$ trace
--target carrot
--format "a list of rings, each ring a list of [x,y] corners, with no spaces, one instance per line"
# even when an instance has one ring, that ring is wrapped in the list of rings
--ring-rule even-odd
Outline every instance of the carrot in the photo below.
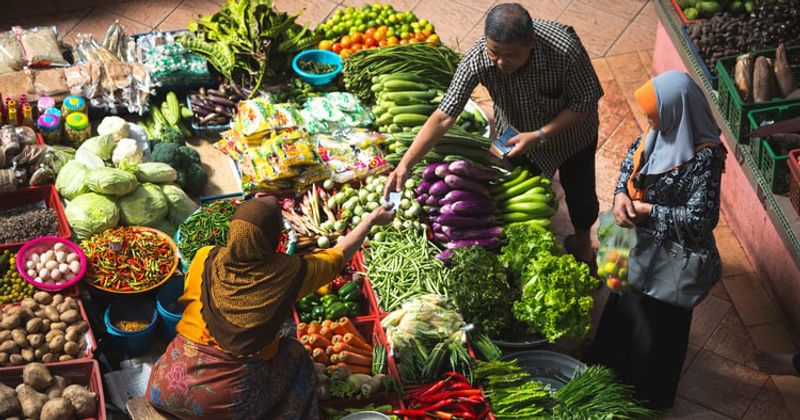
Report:
[[[339,342],[343,340],[343,335],[339,335],[337,334],[332,337],[330,341],[333,343],[335,343]]]
[[[333,332],[328,328],[323,326],[319,331],[319,334],[329,340],[332,338]]]
[[[331,364],[335,364],[339,362],[339,355],[336,353],[334,353],[330,355],[330,360]]]
[[[371,353],[373,348],[369,345],[362,339],[350,333],[349,333],[344,336],[343,341],[348,344],[367,351]]]
[[[300,339],[301,343],[305,345],[305,344],[309,344],[310,336],[308,335],[302,335]]]
[[[336,331],[337,333],[342,334],[351,333],[362,339],[362,341],[366,341],[364,338],[356,328],[349,318],[343,316],[338,322],[340,326],[345,332]]]
[[[307,323],[302,323],[302,322],[297,325],[297,331],[298,335],[302,336],[307,334],[307,330],[309,326]]]
[[[316,362],[317,362],[321,363],[325,365],[329,365],[330,364],[330,360],[324,350],[323,350],[319,348],[315,348],[312,352],[312,359]]]
[[[331,320],[327,320],[327,319],[323,321],[322,320],[321,326],[324,327],[330,328],[330,325],[334,322]]]
[[[317,333],[318,333],[320,328],[321,328],[319,324],[309,324],[308,328],[307,329],[307,334],[310,335]]]
[[[336,348],[333,346],[327,346],[326,349],[326,353],[329,357],[330,356],[336,353],[334,349]]]
[[[369,368],[364,366],[348,364],[343,362],[340,362],[335,365],[338,367],[344,367],[348,369],[353,373],[360,373],[370,375],[371,373],[371,368]]]
[[[312,352],[313,350],[311,346],[307,344],[304,344],[304,347],[307,351]]]
[[[342,342],[334,343],[333,350],[335,353],[339,353],[343,351],[347,351],[361,355],[367,357],[371,357],[371,353],[367,352],[364,350],[347,344]]]
[[[366,366],[371,366],[372,362],[372,358],[363,356],[353,352],[343,351],[339,353],[339,360],[349,364],[352,364]]]
[[[318,334],[313,334],[309,336],[308,344],[315,348],[325,348],[333,344],[326,338]]]

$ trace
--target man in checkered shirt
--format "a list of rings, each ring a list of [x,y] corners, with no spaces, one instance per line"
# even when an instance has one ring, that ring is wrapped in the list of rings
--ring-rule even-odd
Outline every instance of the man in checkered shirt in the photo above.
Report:
[[[597,218],[599,206],[595,189],[595,156],[598,133],[598,101],[604,93],[589,58],[573,28],[546,20],[532,20],[527,10],[515,2],[496,5],[486,16],[485,33],[462,58],[449,88],[440,105],[425,124],[389,179],[387,191],[393,188],[399,191],[413,166],[430,150],[454,123],[478,82],[487,88],[494,103],[495,133],[501,133],[511,126],[520,133],[508,142],[514,146],[509,155],[514,163],[551,177],[558,171],[575,234],[565,245],[579,259],[595,267],[591,246],[590,230]]]

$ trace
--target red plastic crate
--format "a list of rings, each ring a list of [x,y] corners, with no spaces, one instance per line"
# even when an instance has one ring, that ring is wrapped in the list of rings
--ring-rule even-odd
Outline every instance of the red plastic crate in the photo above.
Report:
[[[47,207],[55,211],[58,221],[58,232],[56,236],[66,239],[70,238],[72,234],[62,206],[60,198],[56,188],[52,185],[45,185],[41,186],[25,187],[12,192],[0,195],[0,211],[2,211],[33,204],[43,200]],[[17,248],[23,245],[24,241],[15,243],[0,244],[0,250],[11,248]]]
[[[106,416],[104,392],[102,382],[102,377],[98,363],[94,360],[75,360],[47,366],[52,375],[59,375],[65,378],[68,384],[75,384],[87,386],[89,390],[97,394],[98,398],[96,420],[105,420]],[[13,388],[22,383],[22,376],[23,366],[16,366],[14,367],[0,368],[0,382]]]
[[[789,197],[793,207],[800,216],[800,162],[797,161],[800,159],[800,149],[796,149],[789,152],[788,164],[790,172],[789,187]]]
[[[364,292],[368,299],[371,301],[374,308],[374,315],[378,316],[382,318],[386,316],[389,313],[385,311],[378,305],[377,295],[368,278],[365,260],[363,251],[359,250],[353,258],[353,263],[357,271],[363,274],[365,280],[365,284],[368,284],[368,289]]]
[[[684,24],[691,23],[699,22],[704,20],[706,19],[697,19],[691,20],[686,17],[676,0],[671,0],[672,3],[680,19]]]

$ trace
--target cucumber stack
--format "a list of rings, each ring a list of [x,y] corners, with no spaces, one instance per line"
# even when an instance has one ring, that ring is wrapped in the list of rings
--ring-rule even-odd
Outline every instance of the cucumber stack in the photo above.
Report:
[[[516,167],[513,171],[496,183],[490,190],[497,207],[497,220],[506,225],[517,222],[530,222],[548,229],[550,228],[550,219],[556,212],[558,206],[550,179],[540,176],[532,176],[527,169]]]

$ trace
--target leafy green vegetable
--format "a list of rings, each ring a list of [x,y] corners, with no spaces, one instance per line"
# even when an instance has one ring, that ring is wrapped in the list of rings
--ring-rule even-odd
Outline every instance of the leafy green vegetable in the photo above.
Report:
[[[553,410],[552,419],[574,419],[579,418],[614,419],[623,419],[654,418],[656,413],[639,405],[634,398],[633,388],[616,381],[614,372],[604,366],[590,366],[553,394],[557,402]]]
[[[514,275],[519,276],[523,274],[525,267],[540,256],[560,253],[560,248],[556,243],[554,235],[549,231],[539,226],[529,223],[514,223],[505,228],[503,232],[509,243],[501,249],[502,252],[500,257],[501,261],[509,267]]]
[[[480,326],[482,331],[491,336],[495,336],[512,321],[511,316],[511,310],[514,299],[517,295],[509,284],[505,268],[499,259],[497,255],[478,246],[454,249],[451,259],[451,268],[448,272],[445,281],[445,285],[449,296],[453,298],[457,307],[467,323],[472,323]]]
[[[522,370],[515,359],[507,362],[479,362],[475,370],[475,377],[484,384],[486,395],[491,404],[492,410],[498,419],[514,419],[518,418],[533,419],[546,418],[548,409],[554,403],[549,391],[545,386],[531,379],[530,374]]]
[[[592,292],[597,286],[597,280],[591,277],[589,268],[586,264],[577,262],[572,255],[553,256],[549,255],[542,255],[534,263],[527,265],[523,274],[522,298],[514,303],[513,312],[517,320],[527,323],[531,332],[539,332],[552,342],[564,336],[582,337],[590,330],[590,312],[593,305]]]

